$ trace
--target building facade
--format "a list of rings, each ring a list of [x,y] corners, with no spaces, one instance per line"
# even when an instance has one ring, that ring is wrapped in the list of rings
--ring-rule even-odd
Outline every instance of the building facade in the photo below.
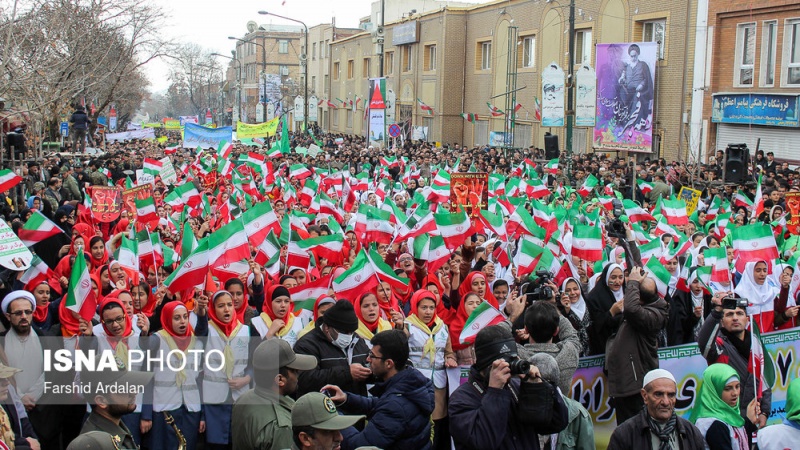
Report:
[[[800,136],[800,122],[798,118],[798,100],[800,96],[800,3],[789,1],[764,1],[757,4],[740,0],[710,0],[708,9],[709,39],[708,71],[703,114],[703,123],[707,138],[703,147],[707,155],[718,149],[724,150],[729,144],[747,144],[752,159],[757,148],[766,152],[773,151],[777,159],[798,163],[800,159],[796,144]]]

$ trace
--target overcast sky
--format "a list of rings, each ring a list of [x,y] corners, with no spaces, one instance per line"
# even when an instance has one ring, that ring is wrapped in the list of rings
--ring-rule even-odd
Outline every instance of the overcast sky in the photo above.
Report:
[[[163,31],[165,37],[178,41],[195,43],[214,52],[229,55],[236,42],[227,39],[228,35],[240,37],[246,33],[246,22],[253,20],[260,24],[272,23],[279,24],[295,24],[274,17],[259,15],[257,11],[264,10],[305,22],[308,27],[323,23],[329,23],[332,17],[336,17],[336,25],[342,27],[357,27],[359,18],[370,15],[371,0],[232,0],[222,1],[172,0],[168,2],[159,2],[168,16],[168,25]],[[147,69],[152,91],[157,92],[165,90],[169,86],[167,61],[160,60],[148,63]],[[224,66],[228,61],[220,61]]]

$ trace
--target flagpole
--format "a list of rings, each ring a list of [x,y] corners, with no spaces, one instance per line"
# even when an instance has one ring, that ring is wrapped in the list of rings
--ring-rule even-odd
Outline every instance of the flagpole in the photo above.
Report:
[[[155,257],[155,249],[152,245],[152,240],[150,234],[149,226],[145,224],[145,229],[147,233],[148,237],[148,241],[150,242],[152,250],[152,256],[154,264],[154,270],[156,278],[156,286],[157,288],[160,283],[158,275],[158,266],[157,261]]]

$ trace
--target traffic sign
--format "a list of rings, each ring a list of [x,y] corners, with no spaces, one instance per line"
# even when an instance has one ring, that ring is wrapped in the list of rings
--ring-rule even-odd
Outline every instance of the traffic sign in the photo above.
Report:
[[[391,137],[395,138],[401,135],[402,131],[399,125],[395,124],[393,124],[389,126],[388,132]]]
[[[60,125],[60,132],[63,137],[68,137],[69,135],[69,126],[68,122],[61,122]]]

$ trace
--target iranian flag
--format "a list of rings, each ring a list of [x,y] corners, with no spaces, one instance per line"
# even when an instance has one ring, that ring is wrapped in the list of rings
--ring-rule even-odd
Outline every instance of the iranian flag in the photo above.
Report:
[[[516,207],[514,211],[510,216],[506,225],[509,239],[513,239],[523,234],[532,235],[538,227],[536,224],[534,219],[522,205]]]
[[[507,240],[507,231],[505,222],[502,216],[490,212],[486,210],[481,210],[479,214],[479,218],[486,228],[488,228],[493,231],[498,238],[502,240]]]
[[[603,246],[602,231],[600,227],[593,227],[586,225],[577,224],[573,230],[572,249],[572,256],[578,257],[587,261],[594,262],[603,259]]]
[[[414,212],[398,229],[398,234],[395,240],[401,242],[407,239],[430,233],[436,231],[436,224],[432,213],[429,208],[427,202],[417,206]]]
[[[323,216],[331,216],[335,221],[339,222],[343,222],[344,216],[334,200],[324,193],[320,193],[319,200],[319,214]]]
[[[762,188],[762,176],[759,176],[756,193],[754,199],[754,206],[751,215],[750,219],[756,218],[762,213],[764,212],[765,206],[765,202],[763,197]]]
[[[644,244],[639,246],[640,256],[641,254],[641,260],[644,264],[648,263],[650,259],[659,260],[663,253],[663,247],[660,238],[655,238]]]
[[[243,223],[239,220],[235,220],[225,225],[212,233],[208,237],[208,265],[212,268],[240,261],[250,257],[249,244]]]
[[[135,200],[136,211],[137,215],[136,217],[137,221],[147,224],[153,224],[158,222],[159,218],[157,214],[153,197],[148,197],[141,200],[137,198]]]
[[[232,143],[224,141],[219,143],[217,150],[218,159],[224,159],[226,160],[230,158],[233,148]]]
[[[644,221],[655,221],[655,219],[650,213],[640,206],[631,200],[624,199],[623,202],[623,208],[625,209],[625,213],[628,217],[631,223],[639,222]]]
[[[651,258],[645,266],[645,270],[650,277],[655,281],[657,288],[659,297],[663,298],[667,295],[671,276],[668,270],[661,264],[659,260],[655,258]]]
[[[580,189],[577,191],[583,198],[589,195],[599,183],[598,179],[594,175],[590,174],[584,182]]]
[[[65,232],[37,210],[33,210],[29,219],[25,222],[23,226],[18,232],[19,238],[28,248],[52,236]]]
[[[173,294],[178,292],[185,291],[204,284],[209,271],[209,237],[202,239],[198,244],[197,248],[186,258],[181,261],[180,265],[164,282],[165,287]]]
[[[280,255],[281,246],[274,232],[270,231],[257,248],[254,259],[258,265],[267,266],[270,261],[274,259],[278,259]]]
[[[312,173],[305,164],[295,164],[290,167],[289,174],[289,178],[294,178],[299,180],[304,179],[312,175]]]
[[[544,167],[545,172],[549,174],[553,174],[553,175],[557,174],[559,160],[557,158],[549,161]]]
[[[639,188],[643,195],[647,195],[649,193],[653,190],[654,184],[650,182],[648,182],[644,180],[637,179],[637,187]]]
[[[450,258],[451,254],[447,248],[441,236],[431,236],[424,234],[413,240],[413,258],[427,261],[427,271],[432,274]]]
[[[746,194],[745,194],[739,189],[733,197],[733,203],[735,207],[742,207],[751,208],[753,207],[753,203]]]
[[[320,296],[327,295],[332,281],[332,275],[329,275],[296,287],[289,289],[290,297],[294,305],[294,312],[297,313],[302,309],[313,311],[315,302]]]
[[[599,195],[598,194],[597,198],[602,207],[608,211],[612,211],[613,209],[613,201],[616,197]]]
[[[23,274],[19,281],[23,284],[25,289],[32,293],[34,287],[41,282],[49,280],[57,280],[58,276],[40,259],[38,255],[34,254],[30,266]],[[58,285],[59,293],[61,286],[56,281],[55,285]]]
[[[525,194],[534,199],[541,199],[550,196],[552,192],[550,190],[541,180],[537,179],[530,179],[524,181],[525,185]]]
[[[417,100],[420,108],[429,116],[433,116],[434,115],[434,111],[432,107],[428,105],[423,102],[418,98]]]
[[[163,163],[159,160],[148,158],[144,158],[143,165],[143,172],[150,175],[154,177],[159,176],[162,168]]]
[[[460,116],[468,122],[474,123],[475,121],[480,120],[477,114],[471,113],[461,113]]]
[[[438,230],[444,240],[446,246],[450,249],[454,249],[463,244],[473,233],[473,228],[469,218],[464,210],[456,213],[446,213],[434,214],[434,219]]]
[[[169,204],[174,207],[178,207],[183,204],[185,204],[192,208],[197,208],[202,202],[202,197],[192,182],[187,181],[180,185],[175,187],[164,199],[165,203]]]
[[[750,363],[748,369],[751,373],[758,377],[760,387],[756,389],[756,396],[760,399],[764,391],[772,387],[775,383],[776,378],[775,371],[775,366],[771,356],[765,350],[760,331],[758,326],[757,321],[753,320],[753,315],[750,315],[751,331],[751,341],[752,343],[750,357]]]
[[[685,225],[689,223],[689,221],[686,210],[686,202],[682,200],[671,200],[661,199],[661,209],[662,213],[666,219],[668,224],[673,225]]]
[[[95,314],[97,306],[97,301],[92,287],[92,283],[89,270],[85,258],[80,255],[75,259],[72,269],[70,278],[65,306],[72,311],[80,315],[84,320],[91,321]]]
[[[704,249],[703,253],[705,266],[709,266],[711,268],[710,281],[712,282],[725,283],[731,281],[731,275],[727,257],[726,247],[722,247]]]
[[[371,250],[366,254],[375,271],[379,280],[387,283],[392,287],[396,289],[403,290],[408,288],[409,279],[403,275],[402,277],[395,274],[394,269],[384,262],[383,258],[375,250]]]
[[[9,190],[14,187],[22,181],[22,177],[21,177],[15,173],[10,169],[0,170],[0,192],[5,192]]]
[[[473,343],[479,331],[483,328],[499,324],[505,320],[505,316],[497,309],[487,302],[483,301],[478,306],[470,315],[465,323],[458,341],[463,345]],[[508,349],[510,351],[515,349]]]
[[[333,281],[332,287],[338,298],[352,301],[361,294],[375,287],[378,282],[377,274],[367,255],[366,250],[362,249],[348,269]]]
[[[513,259],[514,264],[517,266],[518,276],[521,278],[533,272],[543,248],[539,245],[540,241],[530,236],[523,236],[520,241],[518,250]]]
[[[312,251],[318,256],[330,260],[337,260],[341,255],[343,244],[343,236],[338,234],[334,234],[326,236],[321,236],[314,238],[310,238],[298,241],[297,243],[300,248],[308,251]]]
[[[772,261],[780,257],[775,239],[769,224],[757,223],[756,224],[740,226],[732,229],[732,245],[736,254],[736,270],[743,274],[745,263],[759,261],[766,261],[770,266]]]
[[[116,259],[120,264],[123,269],[134,282],[138,284],[140,266],[139,262],[138,247],[138,239],[129,239],[127,236],[123,235],[120,247],[117,252]]]
[[[362,204],[358,208],[355,232],[357,236],[361,236],[368,242],[374,242],[388,244],[391,242],[394,234],[394,228],[390,220],[390,213],[379,209],[370,205]]]
[[[706,212],[706,217],[708,221],[714,220],[719,213],[722,208],[722,198],[719,196],[715,196],[712,201]]]

